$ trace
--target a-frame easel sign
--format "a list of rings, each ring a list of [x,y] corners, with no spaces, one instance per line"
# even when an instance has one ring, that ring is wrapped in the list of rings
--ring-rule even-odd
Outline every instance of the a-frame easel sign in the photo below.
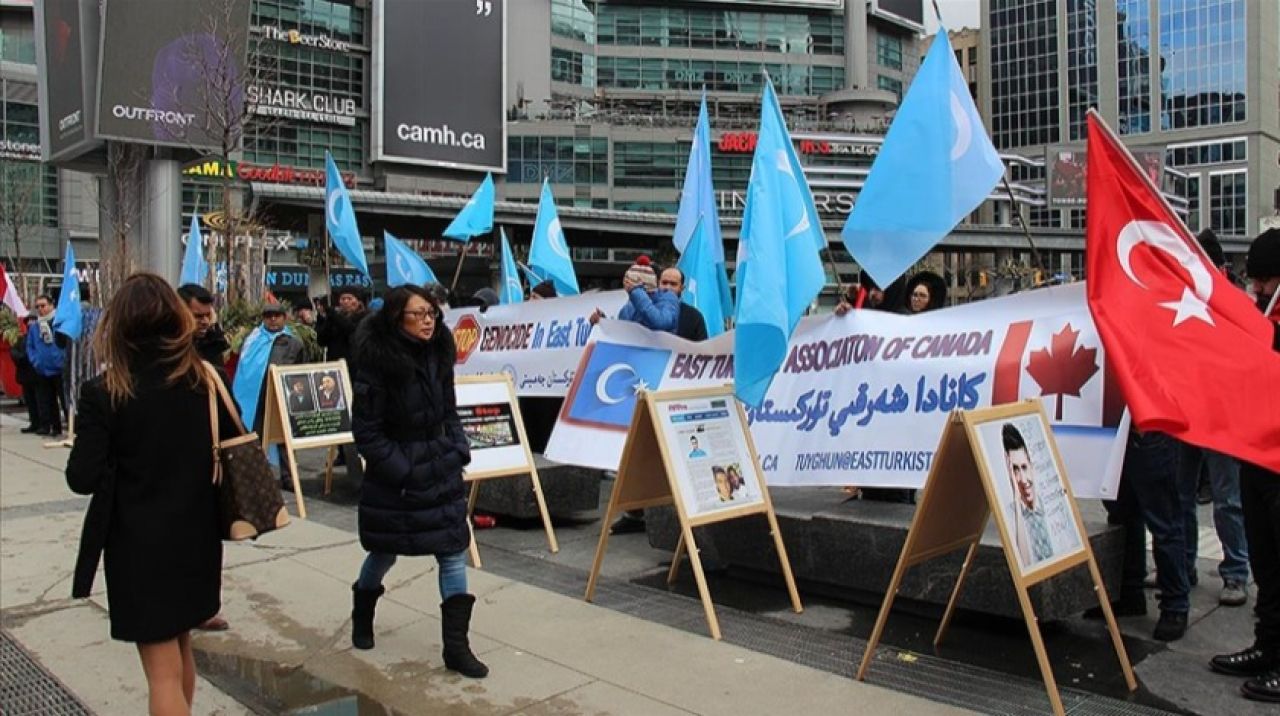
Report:
[[[328,447],[324,492],[329,492],[337,447],[353,442],[350,395],[352,391],[348,367],[344,359],[332,362],[291,365],[273,365],[269,367],[269,383],[264,395],[262,442],[265,449],[282,443],[291,475],[299,518],[305,519],[306,515],[295,451],[309,448]]]
[[[585,598],[591,602],[607,546],[610,525],[621,511],[674,504],[682,531],[668,578],[673,581],[683,552],[688,553],[712,638],[722,638],[692,529],[745,516],[764,515],[768,521],[794,610],[798,613],[803,610],[760,464],[743,412],[729,385],[710,388],[643,393],[638,397],[590,573]]]
[[[857,679],[863,680],[871,663],[901,581],[907,568],[961,549],[968,549],[934,640],[935,647],[940,644],[956,608],[962,586],[975,556],[989,517],[994,514],[1014,586],[1054,713],[1063,716],[1065,712],[1027,589],[1078,566],[1087,564],[1127,686],[1134,691],[1137,684],[1059,452],[1040,401],[1028,400],[1019,403],[972,411],[955,411],[945,425],[923,493],[857,673]]]
[[[471,462],[465,470],[464,479],[471,483],[467,512],[469,524],[476,503],[480,481],[528,474],[551,552],[557,553],[559,548],[547,507],[538,471],[530,447],[511,376],[507,373],[456,376],[455,383],[457,411],[470,448]],[[481,567],[478,548],[473,536],[471,550],[472,566]]]

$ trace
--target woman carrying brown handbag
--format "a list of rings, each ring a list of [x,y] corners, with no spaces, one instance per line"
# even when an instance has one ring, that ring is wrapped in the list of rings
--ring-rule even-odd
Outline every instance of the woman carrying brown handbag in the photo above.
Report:
[[[213,484],[214,461],[207,374],[192,342],[196,324],[175,291],[160,276],[140,272],[128,278],[107,307],[94,337],[97,353],[107,366],[104,373],[83,385],[78,404],[76,436],[66,471],[68,484],[75,493],[92,495],[77,559],[73,597],[88,597],[100,555],[104,557],[112,639],[136,643],[149,688],[149,710],[152,715],[190,714],[196,676],[189,631],[219,612],[222,553],[217,487]],[[235,418],[219,403],[219,429],[230,435],[236,431]]]

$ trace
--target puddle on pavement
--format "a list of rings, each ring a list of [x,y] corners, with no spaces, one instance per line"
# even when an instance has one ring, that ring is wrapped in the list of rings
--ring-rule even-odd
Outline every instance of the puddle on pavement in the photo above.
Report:
[[[233,655],[213,653],[196,649],[195,656],[199,674],[257,711],[285,716],[400,716],[397,712],[360,693],[316,677],[297,667]]]

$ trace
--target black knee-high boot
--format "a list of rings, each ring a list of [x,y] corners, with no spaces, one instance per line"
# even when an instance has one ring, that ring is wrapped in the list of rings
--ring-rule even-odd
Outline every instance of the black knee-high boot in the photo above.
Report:
[[[375,590],[362,590],[354,583],[352,587],[353,597],[352,624],[352,643],[355,648],[365,650],[374,648],[373,621],[377,601],[385,593],[385,588],[380,586]]]
[[[477,659],[470,649],[468,636],[470,619],[475,601],[475,596],[468,594],[458,594],[447,599],[441,604],[443,647],[443,659],[447,668],[470,678],[484,678],[488,673],[488,667]]]

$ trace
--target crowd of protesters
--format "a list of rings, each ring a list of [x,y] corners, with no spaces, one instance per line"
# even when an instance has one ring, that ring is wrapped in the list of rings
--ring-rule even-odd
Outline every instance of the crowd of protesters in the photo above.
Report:
[[[196,682],[190,630],[228,628],[219,615],[222,547],[210,456],[213,448],[207,399],[217,380],[231,385],[244,424],[260,430],[267,366],[300,363],[304,352],[283,305],[268,302],[242,346],[233,375],[225,367],[230,344],[217,320],[214,296],[200,286],[171,287],[154,274],[138,273],[111,297],[92,341],[107,370],[80,387],[75,441],[67,468],[67,484],[77,493],[92,495],[75,572],[75,596],[88,595],[99,560],[105,563],[112,638],[137,644],[154,714],[189,713]],[[374,648],[374,618],[386,574],[401,556],[433,556],[438,563],[444,665],[465,676],[483,678],[489,670],[471,651],[468,637],[475,598],[468,593],[465,556],[470,539],[463,474],[471,454],[456,409],[452,374],[457,349],[443,319],[449,296],[439,285],[396,287],[371,306],[354,290],[339,291],[332,306],[324,302],[295,309],[293,320],[313,328],[329,360],[348,360],[353,377],[352,422],[356,448],[365,465],[358,510],[359,538],[367,555],[352,586],[352,646]],[[1214,526],[1223,547],[1219,602],[1232,608],[1247,605],[1250,575],[1256,585],[1254,641],[1246,649],[1212,658],[1211,670],[1244,679],[1241,691],[1249,698],[1280,702],[1280,475],[1221,454],[1180,443],[1166,434],[1133,432],[1130,436],[1117,501],[1107,503],[1109,520],[1124,527],[1126,544],[1122,584],[1112,606],[1119,617],[1147,614],[1146,587],[1158,587],[1156,640],[1173,641],[1186,634],[1190,591],[1197,581],[1196,493],[1202,480],[1212,497]],[[27,400],[30,424],[23,432],[57,436],[62,431],[61,380],[67,342],[50,325],[54,302],[42,294],[12,353]],[[708,336],[701,314],[680,300],[686,277],[674,266],[659,271],[641,259],[623,275],[627,301],[617,318],[697,341]],[[882,290],[864,273],[838,304],[837,316],[860,310],[890,310],[912,315],[946,306],[946,282],[924,271]],[[1272,229],[1254,240],[1247,258],[1247,289],[1277,326],[1275,350],[1280,351],[1280,230]],[[644,530],[643,512],[629,513],[610,527],[615,534]],[[1198,237],[1211,260],[1226,272],[1226,259],[1212,234]],[[910,491],[863,490],[864,498],[911,503]],[[236,419],[223,406],[217,416],[220,434],[234,434]],[[530,300],[555,299],[555,288],[548,281],[531,287]],[[480,291],[463,304],[486,308],[497,303],[496,294]],[[1145,533],[1151,533],[1156,576],[1147,579]]]

